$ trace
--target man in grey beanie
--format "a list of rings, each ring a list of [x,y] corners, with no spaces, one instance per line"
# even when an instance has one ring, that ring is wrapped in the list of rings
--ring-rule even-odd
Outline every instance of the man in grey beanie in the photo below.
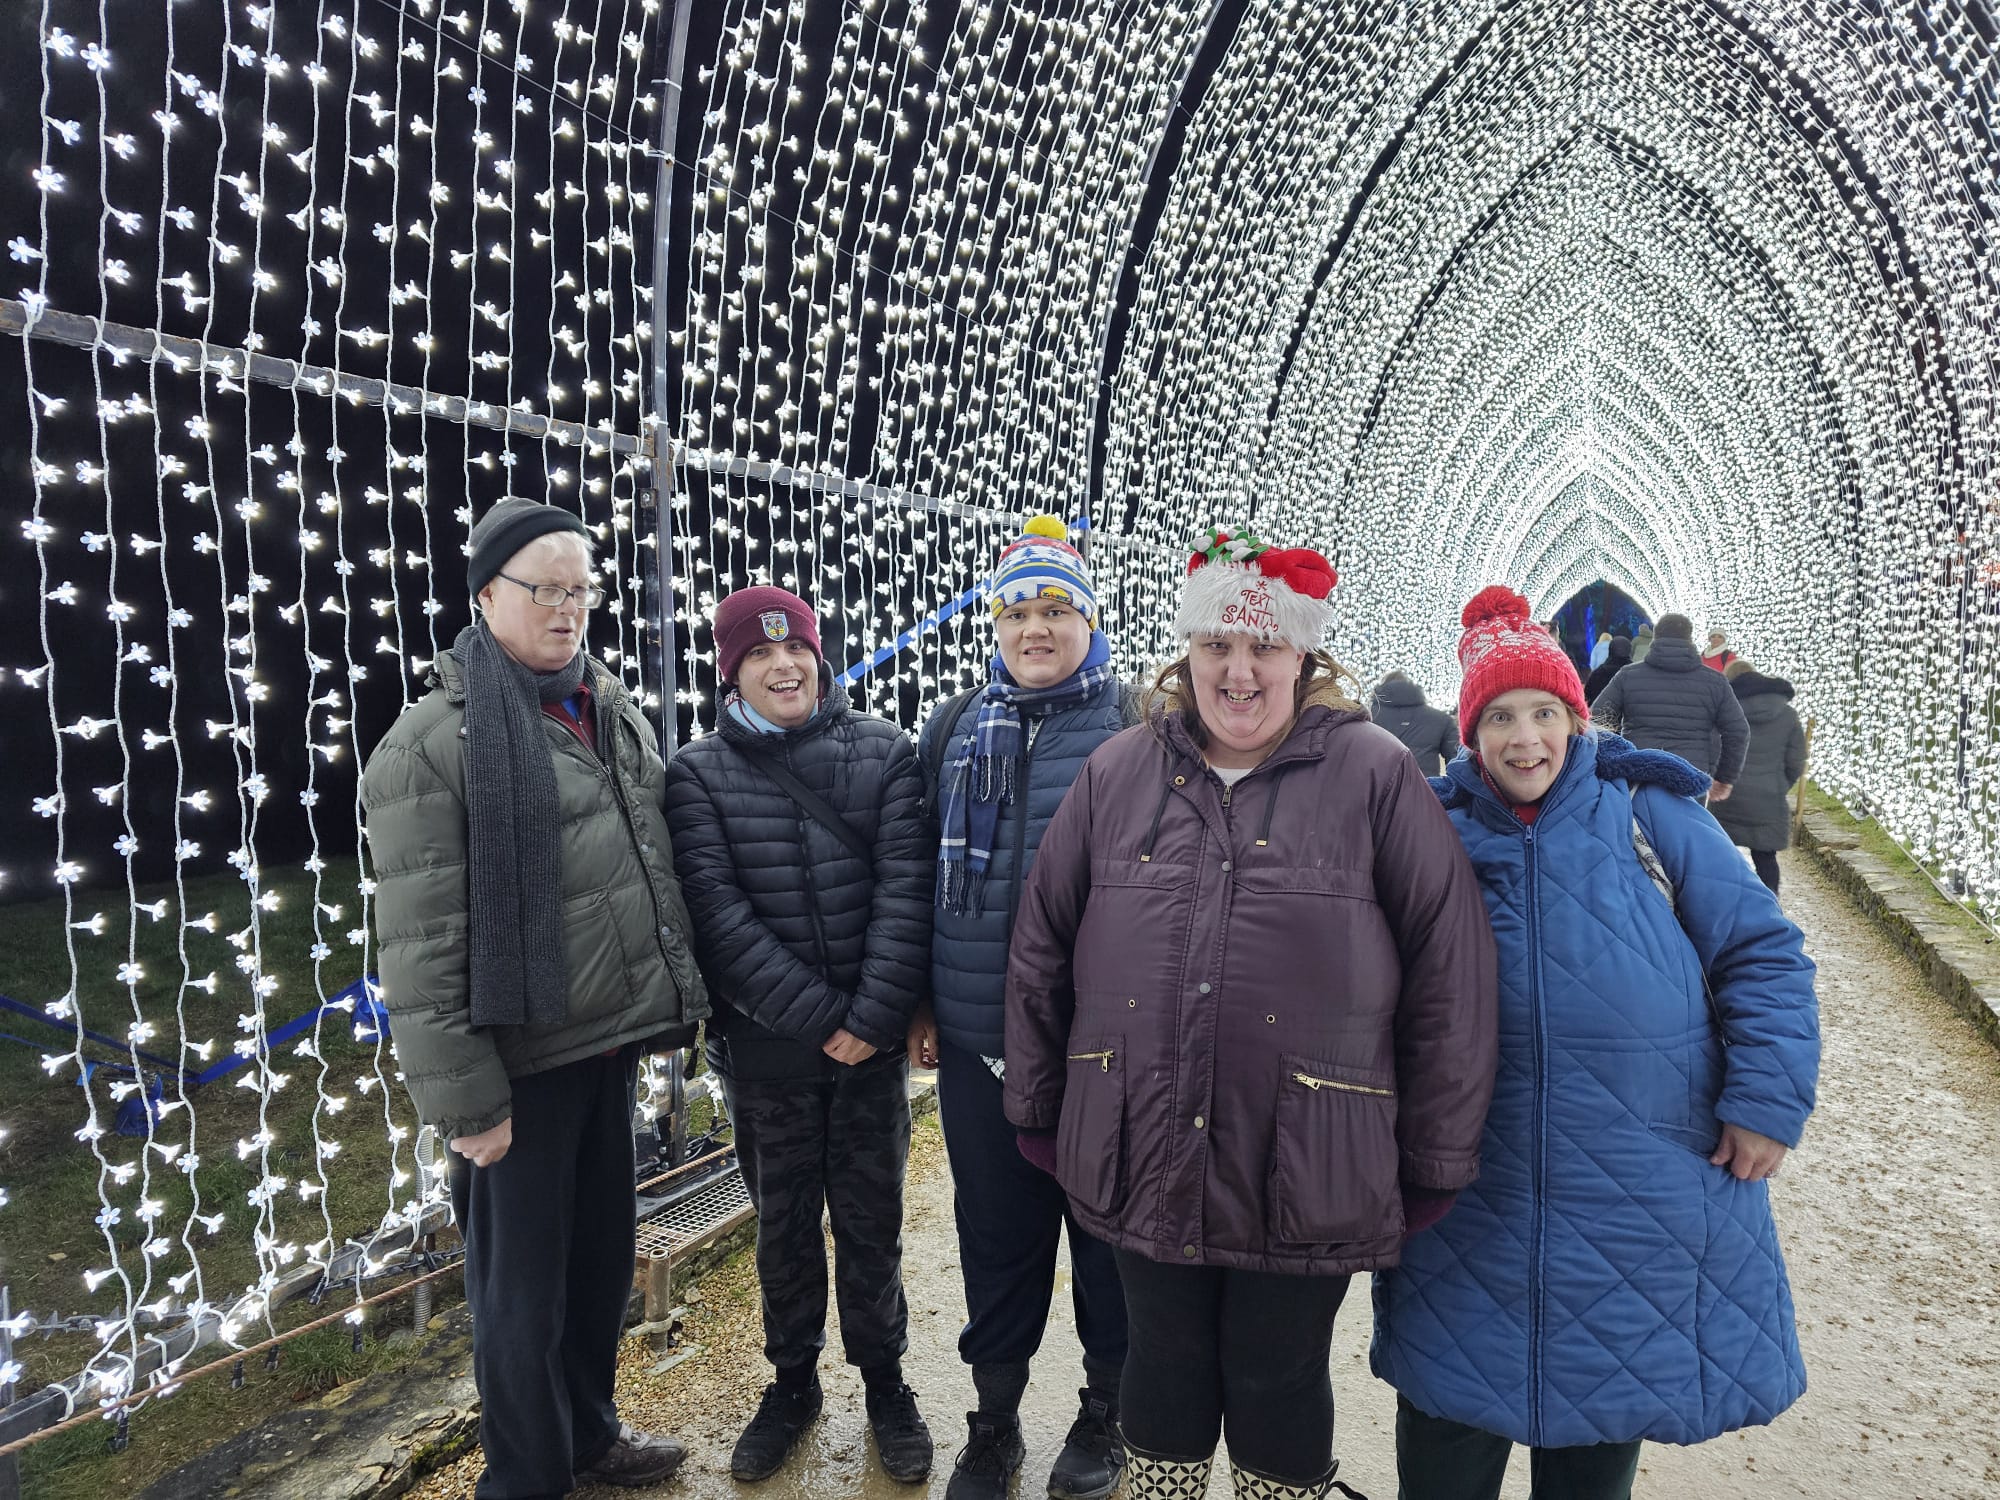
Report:
[[[368,758],[363,781],[381,982],[400,1068],[418,1114],[452,1150],[451,1197],[463,1237],[485,1463],[477,1500],[561,1496],[579,1484],[653,1485],[669,1477],[686,1456],[681,1444],[619,1421],[613,1383],[636,1252],[632,1119],[640,1053],[688,1044],[707,1009],[662,809],[664,774],[655,732],[617,676],[583,650],[589,611],[602,601],[582,520],[559,507],[511,497],[494,505],[472,530],[467,580],[477,617],[434,662],[427,694],[403,713]]]
[[[1692,622],[1683,614],[1666,614],[1656,622],[1654,642],[1643,663],[1637,660],[1614,676],[1590,705],[1592,718],[1602,726],[1622,733],[1638,747],[1671,750],[1714,779],[1708,801],[1725,801],[1742,767],[1749,743],[1749,726],[1737,697],[1719,672],[1706,670],[1692,643]]]

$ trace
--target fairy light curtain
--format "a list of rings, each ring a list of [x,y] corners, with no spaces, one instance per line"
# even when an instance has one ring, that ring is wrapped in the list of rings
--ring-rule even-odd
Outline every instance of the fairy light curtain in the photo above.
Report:
[[[659,121],[656,0],[89,3],[42,0],[0,14],[0,71],[13,120],[0,211],[12,280],[0,285],[0,466],[8,485],[0,696],[7,723],[0,899],[58,894],[54,958],[10,963],[7,983],[70,1033],[9,1017],[43,1047],[41,1088],[22,1096],[12,1072],[0,1122],[38,1142],[30,1182],[5,1185],[10,1245],[30,1219],[49,1254],[10,1262],[15,1307],[95,1319],[87,1335],[36,1347],[37,1376],[86,1362],[103,1397],[127,1390],[148,1336],[184,1320],[212,1318],[239,1344],[266,1336],[273,1291],[347,1241],[414,1216],[440,1185],[420,1171],[393,1055],[358,980],[372,969],[366,851],[357,834],[356,765],[422,684],[430,660],[468,619],[461,556],[472,514],[505,493],[545,498],[584,515],[612,601],[594,628],[594,646],[639,689],[652,539],[639,514],[641,437],[652,372],[650,278]],[[98,1202],[63,1219],[78,1185],[41,1164],[81,1158]]]

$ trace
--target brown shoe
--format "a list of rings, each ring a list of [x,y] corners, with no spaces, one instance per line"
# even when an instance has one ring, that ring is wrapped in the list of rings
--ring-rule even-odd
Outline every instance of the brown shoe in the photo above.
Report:
[[[573,1476],[579,1485],[592,1483],[624,1487],[645,1487],[663,1482],[677,1470],[687,1456],[685,1447],[672,1437],[647,1433],[621,1421],[617,1437],[603,1453]]]

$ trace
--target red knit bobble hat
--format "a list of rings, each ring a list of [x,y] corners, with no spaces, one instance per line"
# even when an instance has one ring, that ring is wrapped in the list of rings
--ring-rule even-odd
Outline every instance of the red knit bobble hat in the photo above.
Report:
[[[1528,599],[1501,584],[1484,588],[1469,601],[1460,615],[1464,631],[1457,651],[1463,675],[1459,704],[1460,735],[1470,744],[1475,740],[1479,716],[1493,699],[1509,691],[1526,688],[1549,692],[1570,706],[1580,717],[1589,717],[1583,688],[1572,660],[1541,624],[1532,620]]]

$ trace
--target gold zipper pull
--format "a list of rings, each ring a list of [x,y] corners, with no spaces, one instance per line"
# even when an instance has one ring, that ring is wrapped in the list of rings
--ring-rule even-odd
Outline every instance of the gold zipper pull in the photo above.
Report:
[[[1315,1091],[1319,1090],[1323,1086],[1322,1081],[1303,1072],[1296,1072],[1292,1075],[1296,1081]]]
[[[1108,1073],[1110,1060],[1114,1055],[1114,1049],[1106,1049],[1101,1051],[1082,1052],[1068,1055],[1069,1060],[1099,1060],[1101,1072]]]

